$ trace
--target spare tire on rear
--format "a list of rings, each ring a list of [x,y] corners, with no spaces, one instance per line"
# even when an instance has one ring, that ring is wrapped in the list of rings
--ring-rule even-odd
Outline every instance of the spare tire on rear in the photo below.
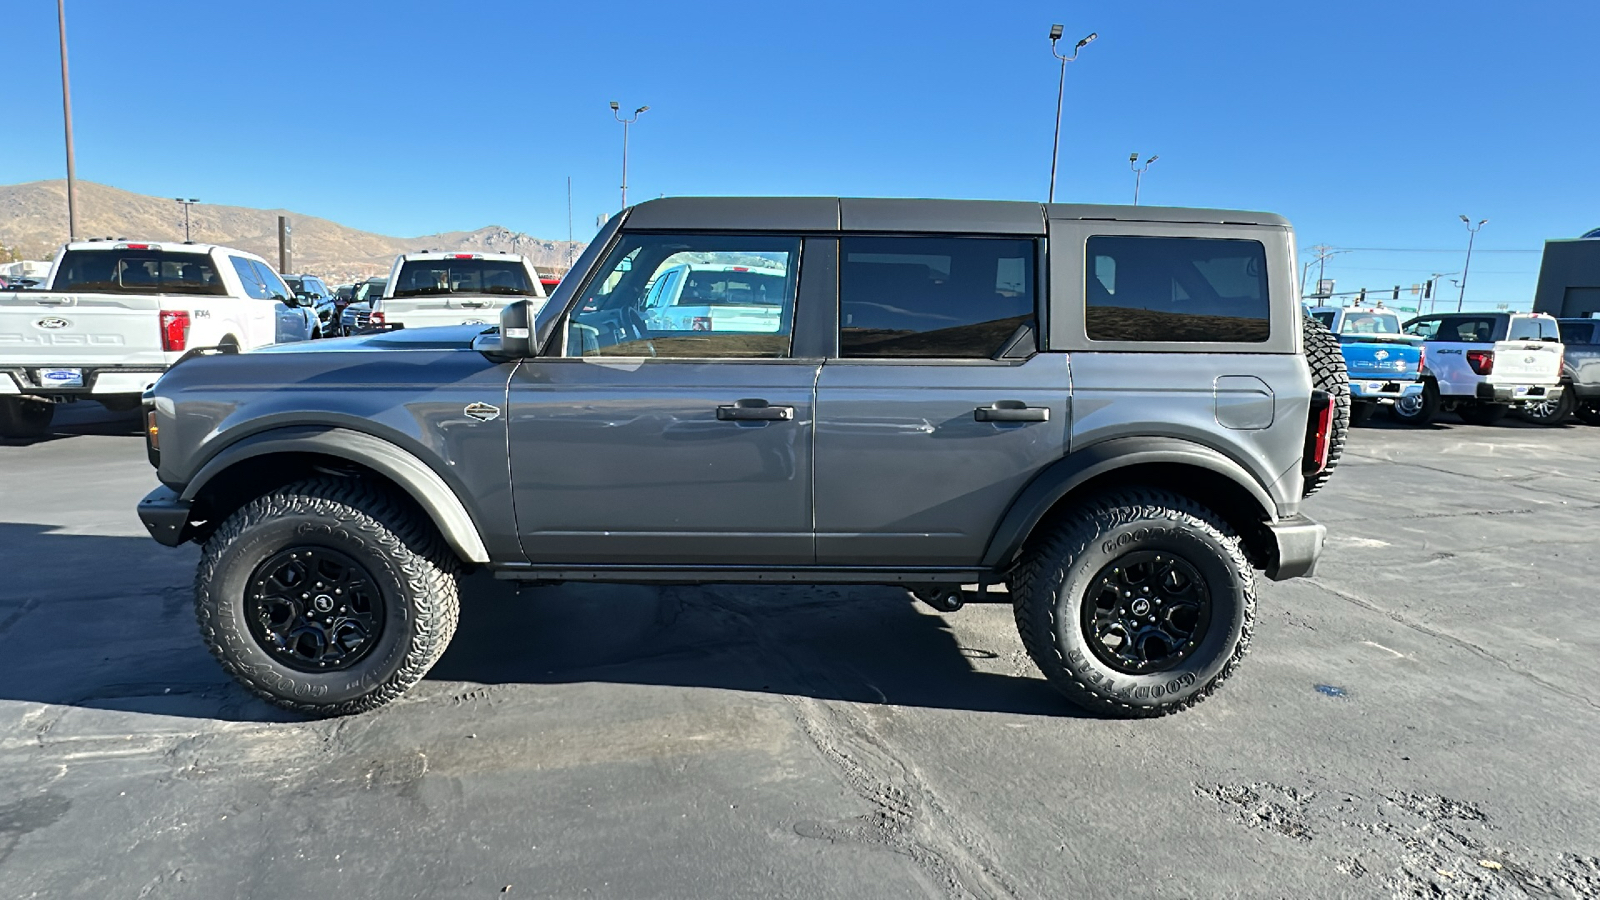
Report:
[[[1333,405],[1333,414],[1327,464],[1320,472],[1306,478],[1302,496],[1311,496],[1326,483],[1341,458],[1351,423],[1351,396],[1347,369],[1337,337],[1321,322],[1309,316],[1304,318],[1304,339],[1305,353],[1312,378],[1313,388],[1328,393]]]

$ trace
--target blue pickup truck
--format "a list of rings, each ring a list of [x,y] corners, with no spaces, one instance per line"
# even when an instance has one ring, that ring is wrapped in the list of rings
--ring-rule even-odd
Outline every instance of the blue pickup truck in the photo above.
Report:
[[[1421,338],[1401,333],[1400,316],[1389,309],[1357,307],[1315,307],[1308,312],[1338,336],[1349,374],[1352,404],[1351,424],[1360,424],[1370,417],[1378,406],[1421,402],[1424,387],[1421,377],[1425,360]]]

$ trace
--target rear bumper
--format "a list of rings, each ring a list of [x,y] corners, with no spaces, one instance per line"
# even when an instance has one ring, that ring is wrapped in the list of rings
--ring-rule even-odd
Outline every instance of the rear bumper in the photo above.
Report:
[[[1267,577],[1275,581],[1313,575],[1324,546],[1327,531],[1326,527],[1302,515],[1297,515],[1267,525],[1274,539],[1275,551],[1265,570]]]
[[[1419,381],[1412,381],[1359,378],[1351,377],[1350,386],[1352,398],[1356,400],[1373,401],[1391,401],[1412,395],[1419,394],[1423,391],[1423,384]]]
[[[168,487],[162,486],[152,491],[139,502],[137,509],[138,516],[154,539],[163,545],[175,547],[182,543],[187,537],[191,505],[180,499],[179,495]]]
[[[1506,403],[1516,403],[1558,398],[1563,389],[1561,385],[1494,384],[1481,383],[1476,386],[1476,399],[1483,402]]]
[[[23,395],[49,397],[80,397],[140,395],[167,370],[167,366],[119,366],[65,365],[58,366],[0,366],[0,395]],[[74,386],[44,384],[40,370],[78,368],[82,374],[82,384]]]

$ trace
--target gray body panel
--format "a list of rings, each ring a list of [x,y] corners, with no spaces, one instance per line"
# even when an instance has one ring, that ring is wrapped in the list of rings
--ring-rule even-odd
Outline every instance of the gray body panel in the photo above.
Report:
[[[1066,354],[1041,354],[1019,362],[968,361],[963,364],[924,360],[828,360],[818,385],[816,452],[817,563],[827,565],[976,565],[995,527],[1016,492],[1038,471],[1065,455],[1071,391]],[[1010,400],[1049,411],[1045,422],[977,422],[975,408]]]
[[[510,386],[511,477],[523,547],[529,561],[570,563],[805,564],[812,562],[812,402],[819,362],[799,360],[678,360],[613,358],[527,360],[518,367]],[[755,399],[794,409],[793,419],[765,422],[721,421],[716,408]]]

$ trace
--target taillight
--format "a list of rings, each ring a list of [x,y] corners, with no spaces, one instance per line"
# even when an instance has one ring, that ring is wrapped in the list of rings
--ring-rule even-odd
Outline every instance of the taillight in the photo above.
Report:
[[[375,326],[380,326],[385,324],[385,317],[383,312],[379,311],[371,311],[369,318],[369,324]]]
[[[1313,391],[1305,446],[1302,461],[1302,475],[1309,478],[1325,470],[1329,460],[1335,408],[1332,396],[1325,391]]]
[[[693,317],[691,320],[691,330],[698,332],[708,332],[712,330],[712,321],[710,317]]]
[[[1488,375],[1492,374],[1494,363],[1494,350],[1470,350],[1465,353],[1469,365],[1477,375]]]
[[[172,311],[164,310],[159,313],[163,350],[169,352],[186,351],[191,321],[190,313],[186,311]]]
[[[1418,372],[1420,373],[1425,369],[1426,359],[1426,349],[1424,345],[1419,351]]]

